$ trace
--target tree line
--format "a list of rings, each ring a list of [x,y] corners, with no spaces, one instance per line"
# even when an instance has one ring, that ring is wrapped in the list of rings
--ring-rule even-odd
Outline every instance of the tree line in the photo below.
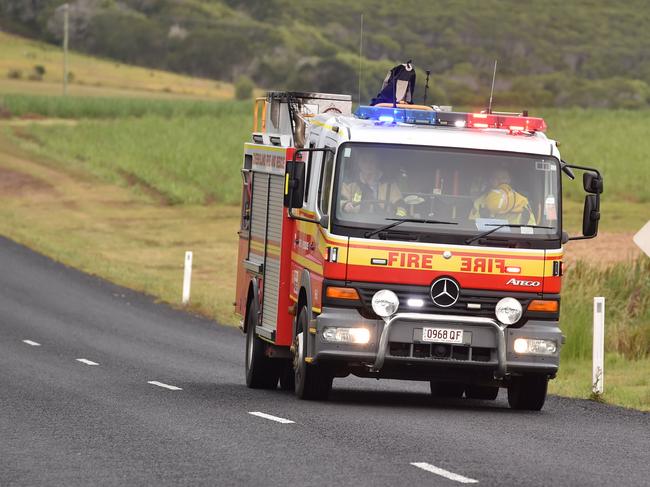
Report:
[[[130,0],[70,0],[70,45],[75,49],[125,62],[227,81],[249,76],[258,87],[349,93],[365,102],[375,95],[389,67],[412,58],[418,72],[416,101],[422,101],[425,70],[431,70],[429,103],[483,106],[489,97],[494,59],[499,60],[494,100],[502,106],[573,106],[623,108],[642,108],[650,104],[650,11],[645,0],[614,2],[600,0],[525,2],[510,0],[395,0],[391,2],[332,0]],[[64,0],[0,0],[0,27],[56,43],[61,42]],[[360,46],[361,15],[363,19],[363,41]]]

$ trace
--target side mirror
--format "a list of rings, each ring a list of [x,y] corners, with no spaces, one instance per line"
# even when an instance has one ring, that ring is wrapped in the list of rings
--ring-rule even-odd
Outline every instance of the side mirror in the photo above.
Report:
[[[597,234],[600,217],[600,212],[599,205],[600,207],[599,195],[591,194],[585,197],[583,216],[583,226],[582,230],[584,237],[591,238],[595,237]]]
[[[603,179],[601,174],[596,168],[568,164],[562,160],[563,170],[572,168],[584,171],[583,176],[583,185],[584,189],[588,194],[585,198],[583,214],[582,236],[571,237],[567,240],[577,240],[594,238],[597,234],[600,217],[600,195],[603,191]]]
[[[596,173],[589,172],[585,172],[583,175],[583,185],[584,189],[587,193],[596,194],[601,194],[603,191],[603,179],[601,175]]]
[[[295,161],[286,161],[285,180],[284,206],[291,209],[296,208],[302,208],[303,204],[305,185],[305,165],[303,162]]]

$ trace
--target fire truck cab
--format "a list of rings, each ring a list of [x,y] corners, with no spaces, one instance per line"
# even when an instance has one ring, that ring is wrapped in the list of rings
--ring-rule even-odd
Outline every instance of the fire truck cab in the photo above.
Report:
[[[563,337],[559,324],[563,245],[570,239],[593,238],[597,233],[602,176],[595,168],[570,165],[562,160],[556,142],[546,137],[544,120],[523,114],[463,113],[412,105],[360,106],[353,115],[350,96],[313,93],[273,92],[255,102],[253,133],[244,149],[242,206],[235,308],[246,336],[246,380],[248,387],[294,389],[300,399],[327,399],[334,378],[352,374],[362,377],[429,381],[434,397],[495,399],[500,388],[507,388],[509,403],[513,408],[539,410],[545,402],[548,380],[556,377]],[[582,236],[570,237],[562,229],[562,183],[575,177],[572,169],[582,170],[585,199]]]

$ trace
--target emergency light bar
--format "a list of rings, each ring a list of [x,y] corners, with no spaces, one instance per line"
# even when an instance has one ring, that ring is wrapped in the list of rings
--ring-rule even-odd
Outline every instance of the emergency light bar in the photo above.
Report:
[[[517,115],[489,113],[475,113],[432,111],[412,109],[365,106],[359,106],[355,114],[358,119],[373,120],[385,123],[398,123],[417,124],[463,128],[488,128],[505,129],[515,133],[522,132],[544,132],[547,128],[545,121],[541,118]]]
[[[355,113],[357,118],[364,119],[376,120],[380,122],[391,123],[404,123],[413,124],[436,125],[436,112],[432,110],[425,110],[385,107],[367,106],[360,106]]]

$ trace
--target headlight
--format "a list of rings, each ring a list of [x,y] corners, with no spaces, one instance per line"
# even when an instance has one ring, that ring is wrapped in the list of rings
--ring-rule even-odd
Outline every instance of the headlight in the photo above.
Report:
[[[393,315],[397,310],[399,306],[399,300],[396,294],[389,290],[381,290],[374,294],[372,301],[372,307],[374,312],[378,315],[383,318]]]
[[[557,351],[557,343],[553,340],[538,339],[518,338],[514,340],[513,346],[514,350],[517,354],[554,355]]]
[[[522,315],[522,307],[519,301],[511,297],[507,297],[500,300],[495,307],[495,313],[498,320],[505,325],[511,325],[519,321]]]
[[[323,331],[322,335],[324,340],[330,342],[332,342],[362,344],[367,344],[370,339],[370,331],[366,328],[355,328],[333,327],[326,327]]]

